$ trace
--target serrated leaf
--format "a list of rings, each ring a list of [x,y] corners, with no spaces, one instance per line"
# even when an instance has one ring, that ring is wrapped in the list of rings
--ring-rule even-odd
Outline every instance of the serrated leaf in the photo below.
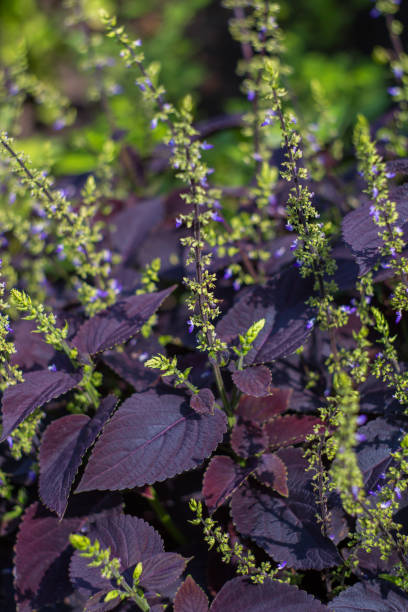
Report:
[[[251,612],[329,612],[328,608],[305,591],[301,590],[294,586],[266,579],[263,585],[255,584],[247,577],[237,577],[227,582],[218,593],[210,608],[210,612],[234,612],[247,610]]]
[[[305,303],[313,292],[312,280],[301,278],[296,269],[289,269],[273,278],[266,287],[257,286],[248,288],[242,291],[236,303],[224,316],[217,325],[217,333],[221,339],[230,345],[237,340],[242,331],[248,329],[256,320],[265,319],[265,325],[255,341],[253,347],[244,360],[245,365],[268,363],[274,360],[291,354],[305,342],[311,332],[306,323],[313,317],[314,310]]]
[[[288,388],[271,388],[271,395],[263,398],[255,398],[244,395],[241,397],[237,409],[237,413],[243,421],[251,421],[257,424],[262,424],[272,419],[277,415],[287,411],[289,407],[292,394],[292,389]]]
[[[243,421],[239,419],[232,431],[230,440],[232,449],[240,456],[246,458],[252,457],[268,449],[268,437],[264,427],[253,422]]]
[[[289,493],[287,483],[287,470],[285,464],[277,454],[265,453],[259,457],[257,469],[256,467],[255,474],[258,480],[263,484],[270,487],[276,491],[281,495],[287,497]]]
[[[65,511],[70,491],[78,469],[86,451],[93,443],[113,411],[117,402],[117,397],[110,395],[104,399],[92,419],[84,415],[68,415],[56,420],[49,425],[43,436],[39,456],[40,471],[39,484],[39,490],[40,496],[45,505],[62,517]]]
[[[164,553],[159,553],[143,562],[143,568],[139,583],[144,588],[151,592],[158,592],[170,584],[173,584],[185,570],[188,560],[176,553]]]
[[[174,600],[174,612],[208,612],[208,599],[204,592],[197,584],[191,576],[189,575],[178,590]]]
[[[244,483],[232,496],[231,505],[232,516],[239,533],[250,538],[276,561],[280,563],[288,563],[289,567],[304,570],[311,569],[320,570],[337,565],[342,561],[332,541],[324,537],[316,520],[317,508],[314,491],[311,485],[311,477],[306,471],[307,463],[300,449],[289,448],[279,452],[279,456],[284,462],[288,471],[288,484],[289,496],[284,498],[248,482]]]
[[[266,366],[260,365],[261,366],[248,367],[243,370],[239,370],[233,373],[232,376],[233,381],[240,391],[251,397],[263,397],[271,395],[271,388],[272,378],[270,370]]]
[[[182,472],[199,466],[215,449],[221,440],[226,430],[226,418],[224,413],[216,408],[213,415],[199,415],[189,408],[184,397],[173,395],[158,396],[154,391],[140,394],[134,394],[121,405],[107,426],[95,446],[77,491],[100,489],[118,490],[148,484],[164,480]]]
[[[265,425],[265,429],[268,436],[269,446],[276,448],[296,444],[304,441],[309,434],[313,433],[314,426],[322,422],[321,420],[315,417],[307,415],[303,416],[291,415],[280,416]]]
[[[83,324],[72,341],[72,345],[77,348],[80,354],[88,354],[92,355],[101,352],[126,341],[136,334],[155,312],[161,304],[174,290],[175,286],[156,293],[136,295],[122,300],[95,315]]]
[[[366,581],[355,584],[344,591],[337,597],[333,599],[330,605],[334,612],[360,612],[364,611],[375,612],[405,612],[408,608],[408,595],[387,581],[377,580],[375,581]]]
[[[204,475],[202,492],[207,508],[211,514],[228,499],[234,492],[247,478],[254,468],[243,468],[239,466],[228,456],[214,456],[211,460]]]
[[[211,390],[207,388],[203,388],[196,394],[192,395],[190,402],[190,406],[193,410],[199,414],[213,414],[214,410],[215,399],[213,394]]]
[[[53,399],[57,398],[77,386],[81,380],[81,374],[72,374],[65,372],[56,372],[48,370],[41,370],[28,373],[24,375],[24,382],[19,383],[7,388],[4,392],[2,402],[2,413],[3,417],[2,421],[3,429],[0,441],[4,441],[9,434],[37,408],[42,406]]]

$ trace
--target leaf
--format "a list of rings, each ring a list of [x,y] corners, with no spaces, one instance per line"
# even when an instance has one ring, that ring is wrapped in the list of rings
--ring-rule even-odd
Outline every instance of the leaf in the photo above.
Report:
[[[265,428],[252,422],[242,421],[240,418],[232,431],[230,440],[232,449],[241,457],[248,458],[256,455],[268,449],[268,439]]]
[[[62,517],[65,511],[70,490],[85,452],[93,443],[113,411],[117,402],[117,398],[110,394],[102,402],[93,418],[78,414],[68,415],[56,420],[49,425],[43,436],[39,456],[40,471],[39,484],[39,494],[45,505]]]
[[[276,491],[281,495],[287,497],[289,493],[287,483],[287,470],[285,464],[279,456],[275,454],[265,453],[259,459],[259,464],[255,471],[255,474],[258,480],[263,484],[270,487]]]
[[[121,503],[121,498],[116,495],[78,495],[74,503],[69,506],[66,518],[60,520],[37,501],[27,508],[21,521],[15,547],[15,592],[19,612],[27,612],[39,607],[61,601],[72,592],[72,587],[68,578],[68,566],[72,551],[68,538],[70,534],[83,528],[93,516],[102,512],[111,511]]]
[[[160,378],[160,372],[148,368],[144,366],[145,361],[155,353],[159,352],[161,347],[154,351],[148,352],[139,348],[138,343],[136,347],[130,346],[125,347],[124,351],[119,352],[114,350],[105,352],[101,358],[103,362],[121,378],[129,384],[138,392],[142,392],[156,385]],[[129,344],[135,341],[133,338]]]
[[[198,393],[193,395],[190,401],[190,406],[193,410],[199,414],[214,414],[214,407],[215,399],[213,394],[211,390],[207,388],[202,388]]]
[[[313,433],[314,426],[322,422],[320,419],[307,415],[304,416],[290,415],[281,416],[266,424],[265,428],[268,438],[270,446],[276,448],[296,444],[304,441],[309,434]]]
[[[292,394],[292,389],[288,388],[271,388],[271,394],[264,398],[259,398],[255,399],[251,397],[243,395],[240,399],[237,409],[237,414],[245,421],[251,421],[257,424],[262,424],[270,420],[279,414],[288,410],[290,401]]]
[[[323,536],[316,520],[317,507],[314,492],[311,485],[311,478],[306,472],[307,463],[300,449],[289,448],[279,452],[279,456],[287,466],[289,495],[286,499],[246,481],[233,495],[231,502],[232,517],[238,530],[243,536],[251,538],[257,545],[261,547],[276,561],[280,563],[287,562],[290,567],[303,570],[311,569],[320,570],[337,565],[342,561],[332,541]]]
[[[143,520],[123,513],[113,514],[103,517],[92,525],[87,535],[92,542],[98,540],[102,549],[110,548],[111,553],[110,558],[119,558],[121,562],[120,571],[130,585],[134,569],[138,563],[142,562],[142,572],[139,585],[149,591],[159,592],[169,584],[178,579],[185,567],[186,559],[175,553],[165,553],[162,539],[155,529]],[[101,576],[100,567],[88,567],[89,559],[80,556],[79,550],[73,555],[70,567],[70,576],[74,587],[84,596],[91,597],[99,593],[105,593],[116,587],[116,583]]]
[[[216,407],[213,415],[199,415],[188,407],[183,397],[174,395],[159,395],[152,391],[140,394],[134,394],[119,407],[95,446],[77,491],[100,489],[116,490],[141,486],[164,480],[182,472],[198,467],[215,449],[226,431],[226,415]]]
[[[334,612],[405,612],[408,608],[408,598],[407,594],[397,588],[387,581],[378,580],[374,581],[366,581],[355,584],[344,591],[337,597],[333,599],[330,605]]]
[[[345,217],[342,224],[343,237],[346,243],[350,245],[354,256],[359,266],[359,271],[361,276],[367,273],[377,262],[380,258],[379,249],[383,245],[383,241],[378,235],[381,230],[374,222],[370,214],[370,208],[373,202],[369,202],[350,212]],[[399,216],[398,223],[404,233],[403,239],[406,244],[408,236],[408,199],[404,191],[397,187],[390,196],[396,201],[396,208]]]
[[[79,384],[82,378],[81,374],[70,374],[66,372],[55,372],[48,370],[41,370],[28,373],[24,375],[24,382],[19,383],[8,388],[4,391],[2,403],[3,427],[2,435],[0,441],[5,440],[12,431],[37,408],[42,406],[48,402],[64,394]]]
[[[241,611],[260,612],[329,612],[328,608],[306,592],[294,586],[266,579],[264,584],[254,584],[248,577],[237,577],[227,582],[218,593],[210,608],[210,612],[235,612]]]
[[[272,382],[272,378],[270,370],[265,366],[261,365],[261,366],[250,367],[237,371],[232,374],[232,378],[235,384],[241,392],[253,397],[262,397],[269,396],[271,392],[270,386]]]
[[[305,342],[310,333],[306,323],[313,317],[314,310],[304,303],[313,292],[312,280],[300,278],[297,269],[291,268],[274,277],[267,286],[249,287],[241,292],[237,302],[220,321],[217,326],[217,335],[230,346],[243,331],[248,329],[254,322],[264,318],[265,324],[255,341],[253,347],[244,360],[245,365],[268,363],[274,360],[291,354]]]
[[[358,445],[356,452],[359,466],[363,474],[364,483],[367,490],[373,490],[381,479],[381,475],[388,469],[392,460],[391,453],[397,450],[401,435],[400,428],[395,424],[392,425],[384,419],[378,418],[357,429],[360,435],[365,435],[365,441]]]
[[[174,602],[174,612],[208,612],[208,599],[204,592],[197,584],[191,576],[189,575],[178,590]]]
[[[138,332],[159,307],[166,297],[174,291],[175,285],[160,292],[144,294],[128,297],[92,317],[82,325],[72,341],[72,345],[77,348],[80,354],[89,354],[93,355],[113,347],[126,341]]]
[[[228,499],[234,492],[247,478],[254,469],[243,468],[239,466],[228,456],[214,456],[211,460],[204,475],[202,492],[207,508],[211,514]]]

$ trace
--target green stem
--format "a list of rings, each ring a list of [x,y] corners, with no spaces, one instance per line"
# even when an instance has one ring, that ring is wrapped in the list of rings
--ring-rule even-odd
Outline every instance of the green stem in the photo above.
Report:
[[[163,526],[169,534],[178,545],[183,546],[187,544],[186,538],[182,534],[174,523],[171,517],[160,501],[158,497],[157,493],[154,487],[150,487],[153,493],[153,498],[147,498],[149,503]]]

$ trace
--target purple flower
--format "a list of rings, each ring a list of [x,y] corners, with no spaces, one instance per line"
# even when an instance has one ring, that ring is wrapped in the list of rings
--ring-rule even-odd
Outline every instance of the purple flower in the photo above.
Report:
[[[236,280],[233,283],[233,287],[235,291],[238,291],[240,289],[241,285],[240,281]]]
[[[223,277],[224,279],[228,279],[232,277],[232,272],[230,268],[227,268],[224,273]]]
[[[295,230],[294,229],[293,226],[289,223],[288,222],[285,226],[286,229],[291,232]]]
[[[9,200],[9,204],[13,204],[16,200],[16,193],[12,192],[9,195],[8,202]]]
[[[13,440],[11,436],[7,436],[7,438],[6,439],[10,449],[13,447]]]
[[[402,496],[399,487],[395,487],[394,490],[395,493],[398,499],[401,499]]]
[[[356,433],[355,438],[356,439],[356,443],[361,443],[367,440],[366,436],[364,434]]]
[[[379,193],[378,188],[374,186],[372,191],[372,195],[375,200],[377,198]]]
[[[150,123],[150,129],[152,130],[156,129],[156,128],[158,124],[158,120],[157,118],[153,118]]]
[[[401,320],[402,316],[402,313],[399,309],[396,314],[396,318],[395,320],[396,324],[400,324],[399,323]]]
[[[300,260],[296,260],[294,265],[296,266],[294,267],[300,268],[303,264],[304,263]]]
[[[290,250],[292,251],[296,250],[296,249],[298,245],[298,239],[295,239],[290,246]]]
[[[215,147],[211,144],[205,141],[201,144],[201,148],[204,150],[209,150]]]
[[[369,14],[373,18],[378,18],[381,14],[376,8],[372,8]]]
[[[378,174],[378,170],[376,165],[374,164],[371,168],[371,172],[374,174]]]
[[[248,101],[252,102],[255,98],[256,93],[252,90],[249,90],[247,93],[247,97]]]
[[[97,297],[104,298],[109,296],[108,291],[100,289],[97,289]]]
[[[118,84],[114,84],[110,87],[110,91],[111,95],[118,95],[122,93],[123,92],[123,88]]]
[[[277,199],[275,195],[270,195],[268,199],[269,206],[273,206],[272,207],[276,206],[277,202]]]
[[[176,228],[179,228],[182,224],[182,220],[180,218],[176,218],[175,224]]]
[[[285,252],[285,247],[282,246],[274,252],[275,259],[276,258],[280,258]]]
[[[374,218],[375,221],[378,222],[380,217],[380,213],[378,209],[373,205],[371,205],[369,211],[369,215]],[[373,191],[373,195],[375,198],[374,193],[374,189]]]
[[[55,364],[51,364],[48,366],[48,370],[54,372],[58,369],[57,368]]]
[[[357,499],[358,497],[359,490],[358,486],[354,485],[351,487],[351,491],[354,499]]]
[[[399,95],[401,91],[399,87],[395,87],[395,86],[393,87],[389,87],[387,90],[390,96],[394,97]]]
[[[18,86],[14,84],[12,84],[9,89],[9,91],[10,95],[14,95],[13,96],[19,93],[20,90]]]
[[[308,321],[306,324],[306,329],[308,329],[309,330],[313,328],[315,322],[315,318],[313,318],[309,320]]]
[[[188,325],[188,332],[191,333],[193,332],[194,328],[194,324],[192,320],[190,319],[187,321]]]
[[[389,178],[394,178],[396,175],[396,173],[391,171],[389,171],[385,173],[386,178],[391,179]]]
[[[280,570],[284,568],[287,564],[287,561],[285,561],[281,563],[277,566],[278,571],[279,570]]]
[[[381,508],[385,509],[389,507],[391,504],[392,503],[391,500],[389,500],[380,504]]]
[[[14,330],[13,329],[9,324],[6,324],[5,328],[8,333],[13,333]]]
[[[359,415],[358,414],[357,421],[356,419],[358,425],[364,425],[367,421],[367,416],[363,414]]]
[[[211,213],[211,216],[212,220],[219,222],[223,222],[224,221],[223,217],[217,212],[215,211]]]
[[[394,66],[392,69],[393,73],[396,78],[401,79],[403,75],[403,71],[401,67],[397,66]]]
[[[53,124],[53,129],[57,131],[58,131],[64,128],[66,124],[65,120],[60,118],[61,119],[57,119]]]
[[[146,91],[146,87],[144,83],[136,81],[135,83],[139,88],[142,92],[145,92]]]

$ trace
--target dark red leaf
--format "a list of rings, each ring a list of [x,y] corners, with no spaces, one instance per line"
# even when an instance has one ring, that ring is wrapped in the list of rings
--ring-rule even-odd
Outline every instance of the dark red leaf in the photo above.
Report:
[[[239,420],[233,429],[230,440],[232,449],[240,456],[247,458],[258,454],[268,449],[268,437],[264,427],[251,422]]]
[[[172,395],[159,396],[153,391],[140,394],[134,394],[122,404],[106,427],[102,435],[96,444],[77,491],[100,489],[116,490],[152,484],[198,466],[214,451],[226,430],[226,415],[216,407],[214,415],[199,415],[187,406],[183,397]]]
[[[329,612],[328,608],[306,592],[294,586],[266,579],[263,585],[255,584],[247,577],[237,577],[227,582],[217,595],[211,607],[209,612],[236,612],[240,611],[261,612]]]
[[[117,402],[117,397],[110,395],[102,401],[100,406],[92,419],[82,414],[68,415],[52,422],[43,435],[39,456],[40,471],[39,484],[39,490],[40,496],[45,505],[62,517],[65,511],[70,490],[85,452],[93,443],[113,411]]]
[[[332,600],[330,605],[334,612],[360,612],[364,611],[371,612],[405,612],[408,608],[408,595],[387,581],[378,580],[376,581],[366,581],[362,583],[358,583],[342,592],[339,596]]]
[[[315,425],[321,423],[320,419],[308,415],[304,416],[290,415],[278,417],[265,425],[265,427],[268,437],[270,446],[276,448],[296,444],[305,440],[307,435],[311,434]]]
[[[202,388],[198,393],[193,395],[190,401],[190,406],[193,410],[199,414],[213,414],[214,410],[214,406],[215,400],[214,396],[211,390],[207,388]]]
[[[204,475],[203,484],[203,494],[204,500],[210,513],[214,512],[217,508],[223,504],[246,479],[253,469],[248,468],[243,468],[239,466],[228,456],[214,456],[211,460],[207,469]]]
[[[289,493],[287,483],[287,470],[285,464],[279,456],[275,454],[265,453],[259,459],[259,464],[255,471],[255,474],[258,480],[264,485],[269,486],[283,496],[287,497]]]
[[[231,505],[232,516],[237,529],[241,534],[254,540],[257,545],[261,547],[276,561],[280,563],[286,562],[290,567],[303,570],[314,569],[319,571],[325,568],[337,565],[341,562],[341,558],[331,540],[323,536],[316,520],[318,508],[315,500],[316,496],[311,485],[311,476],[306,471],[307,463],[300,449],[291,448],[280,451],[279,455],[287,467],[289,496],[284,498],[248,482],[244,483],[232,496]]]
[[[208,612],[208,599],[204,592],[197,584],[191,576],[189,575],[178,590],[174,602],[174,612]]]
[[[221,339],[230,345],[256,321],[265,318],[265,324],[254,343],[253,348],[247,355],[244,361],[245,365],[264,363],[268,363],[283,356],[290,355],[305,342],[310,333],[307,323],[313,316],[313,309],[304,303],[314,291],[310,279],[304,279],[300,277],[296,269],[289,269],[278,275],[265,287],[257,286],[248,288],[242,291],[237,302],[220,321],[217,326],[217,332]]]
[[[262,424],[270,420],[277,415],[288,410],[290,401],[292,394],[292,389],[288,388],[271,388],[271,395],[264,398],[256,399],[245,395],[240,398],[237,410],[237,414],[245,421],[251,421],[258,424]]]
[[[80,354],[96,354],[126,341],[138,332],[155,312],[161,304],[174,290],[175,285],[160,292],[133,296],[124,299],[94,316],[83,324],[72,341],[72,345],[77,348]]]
[[[26,418],[37,408],[42,406],[48,402],[64,394],[79,384],[82,378],[81,374],[70,374],[66,372],[56,372],[48,370],[41,370],[28,373],[24,375],[24,382],[8,387],[4,392],[2,401],[3,429],[0,441],[2,441]]]
[[[233,381],[240,391],[252,397],[263,397],[271,395],[271,388],[272,378],[270,370],[265,366],[261,365],[259,366],[249,367],[243,370],[237,371],[232,374]]]
[[[92,525],[87,535],[92,543],[97,539],[100,543],[102,549],[111,548],[111,557],[118,557],[121,562],[120,570],[130,585],[132,581],[132,575],[135,565],[141,561],[143,570],[140,579],[140,585],[148,591],[159,592],[171,583],[177,580],[185,567],[186,559],[175,553],[165,553],[162,540],[158,533],[147,523],[141,519],[121,513],[113,514],[103,517]],[[70,567],[70,575],[73,585],[84,596],[91,597],[100,592],[106,592],[115,587],[115,581],[111,581],[101,576],[100,568],[88,566],[89,559],[83,557],[77,552],[73,555]]]

